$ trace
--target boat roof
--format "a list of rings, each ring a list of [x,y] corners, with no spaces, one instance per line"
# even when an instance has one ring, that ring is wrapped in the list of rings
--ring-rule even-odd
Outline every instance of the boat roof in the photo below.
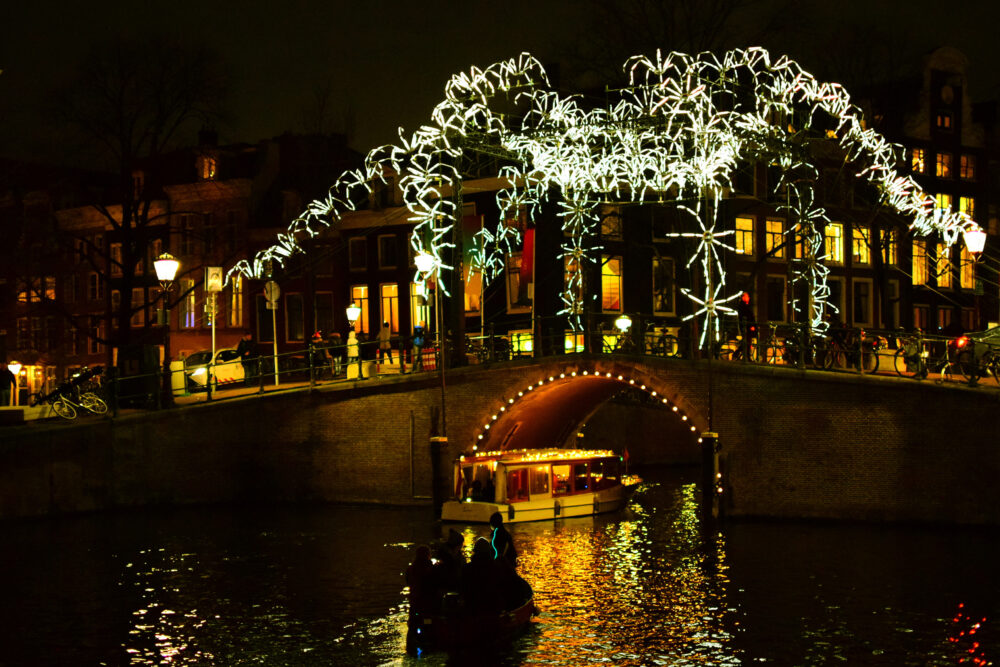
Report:
[[[470,464],[494,461],[504,463],[516,463],[553,462],[564,460],[574,460],[619,457],[612,450],[586,450],[574,449],[546,448],[544,449],[525,449],[501,451],[481,452],[471,456],[462,455],[459,459],[459,463]]]

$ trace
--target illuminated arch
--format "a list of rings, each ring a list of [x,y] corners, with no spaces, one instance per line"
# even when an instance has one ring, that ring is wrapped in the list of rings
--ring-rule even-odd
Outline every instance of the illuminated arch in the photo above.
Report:
[[[474,243],[473,268],[481,269],[487,281],[503,270],[503,256],[519,238],[516,231],[504,222],[524,206],[530,210],[556,196],[565,237],[560,258],[580,266],[593,260],[598,230],[597,206],[603,202],[648,203],[673,199],[689,219],[690,231],[675,233],[700,240],[688,264],[700,263],[705,279],[699,294],[683,289],[702,321],[702,345],[720,313],[733,313],[721,255],[733,251],[719,227],[719,203],[731,189],[737,164],[755,160],[779,166],[781,176],[775,188],[784,188],[786,203],[780,207],[794,222],[786,232],[802,237],[808,256],[794,259],[795,279],[809,285],[810,304],[792,304],[807,315],[814,329],[822,330],[828,290],[822,252],[824,239],[817,224],[827,220],[813,193],[818,170],[811,162],[816,141],[835,141],[862,177],[877,187],[882,203],[910,219],[916,235],[938,233],[949,246],[964,231],[979,227],[965,214],[935,209],[935,202],[911,178],[896,171],[898,147],[864,125],[862,113],[839,84],[820,82],[787,57],[774,58],[762,48],[752,48],[723,54],[634,56],[624,64],[630,83],[609,108],[587,109],[576,96],[563,96],[551,89],[543,66],[529,54],[453,76],[445,87],[445,99],[432,111],[431,122],[396,144],[378,147],[369,153],[362,168],[342,174],[324,199],[314,201],[271,246],[229,271],[260,279],[269,260],[283,265],[286,258],[302,250],[299,242],[335,224],[391,172],[396,173],[414,230],[410,242],[414,250],[432,255],[435,271],[448,271],[441,252],[453,245],[448,240],[459,214],[460,160],[474,151],[504,156],[506,163],[499,173],[508,185],[497,193],[501,222]],[[574,271],[562,295],[563,313],[574,328],[581,329],[583,304],[582,271]],[[417,273],[415,280],[422,283],[430,274]]]
[[[563,391],[577,407],[583,402],[586,412],[602,404],[621,389],[631,389],[644,394],[671,415],[691,436],[692,440],[701,443],[700,433],[708,427],[699,417],[685,408],[681,401],[667,396],[629,369],[617,369],[613,372],[592,367],[586,368],[571,366],[558,373],[550,370],[550,374],[538,378],[535,382],[522,386],[513,394],[499,398],[500,404],[477,430],[466,451],[499,451],[518,447],[509,445],[507,440],[516,429],[509,421],[504,425],[504,418],[517,412],[519,405],[526,400],[531,400],[540,392],[552,391],[554,386]],[[577,384],[593,380],[607,382],[605,388],[598,392],[579,391]],[[531,447],[559,447],[562,442],[531,442]],[[493,435],[499,425],[502,431],[499,441]],[[535,428],[540,432],[554,433],[553,429]],[[551,394],[545,397],[547,411],[551,400]],[[574,419],[585,420],[585,415],[575,414]]]

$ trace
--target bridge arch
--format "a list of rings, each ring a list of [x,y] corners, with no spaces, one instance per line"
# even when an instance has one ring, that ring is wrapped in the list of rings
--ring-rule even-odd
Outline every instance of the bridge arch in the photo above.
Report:
[[[525,367],[523,372],[513,375],[490,395],[481,397],[474,412],[479,421],[467,436],[467,430],[453,446],[462,453],[560,446],[572,439],[577,431],[611,399],[624,389],[644,398],[648,405],[660,410],[673,427],[672,432],[682,432],[700,444],[702,434],[709,427],[705,409],[685,397],[683,387],[687,382],[682,368],[687,362],[652,364],[630,359],[597,359],[570,359]]]

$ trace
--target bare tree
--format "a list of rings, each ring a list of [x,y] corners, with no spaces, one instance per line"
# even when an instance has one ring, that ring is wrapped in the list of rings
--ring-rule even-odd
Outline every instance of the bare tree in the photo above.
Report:
[[[138,40],[120,39],[97,46],[86,56],[70,83],[53,93],[51,108],[56,118],[70,128],[92,153],[93,162],[114,175],[115,187],[105,189],[92,204],[108,231],[106,236],[120,246],[120,254],[111,255],[108,242],[101,248],[84,239],[85,262],[104,280],[110,341],[119,345],[129,343],[133,310],[130,297],[133,287],[147,286],[149,268],[144,261],[151,240],[163,236],[165,221],[154,212],[153,201],[162,193],[163,178],[157,158],[174,148],[178,141],[190,140],[201,127],[214,126],[221,118],[227,92],[220,59],[212,50],[202,47],[185,47],[160,38],[148,37]],[[114,313],[111,304],[111,286],[123,295]],[[144,267],[146,274],[137,274],[137,268]],[[67,236],[65,242],[78,242]]]

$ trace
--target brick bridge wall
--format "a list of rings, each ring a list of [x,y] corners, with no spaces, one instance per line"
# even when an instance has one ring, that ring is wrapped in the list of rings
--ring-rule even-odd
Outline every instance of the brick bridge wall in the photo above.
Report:
[[[610,373],[669,400],[679,410],[642,408],[645,421],[663,419],[662,443],[647,440],[655,428],[630,421],[621,423],[615,448],[628,441],[635,463],[664,453],[668,459],[690,458],[694,436],[684,437],[689,422],[698,433],[708,428],[710,384],[713,426],[719,436],[727,485],[724,505],[731,516],[795,517],[1000,524],[998,393],[993,389],[936,386],[932,383],[715,363],[683,361],[580,356],[451,370],[447,376],[447,449],[440,457],[440,470],[447,475],[450,460],[471,445],[501,407],[518,410],[506,400],[543,378],[549,385],[575,381],[571,372]],[[325,386],[313,392],[292,391],[86,423],[8,427],[0,432],[0,519],[125,507],[241,501],[427,504],[432,493],[429,435],[435,432],[441,388],[437,375]],[[682,430],[675,428],[682,413],[689,417]]]

